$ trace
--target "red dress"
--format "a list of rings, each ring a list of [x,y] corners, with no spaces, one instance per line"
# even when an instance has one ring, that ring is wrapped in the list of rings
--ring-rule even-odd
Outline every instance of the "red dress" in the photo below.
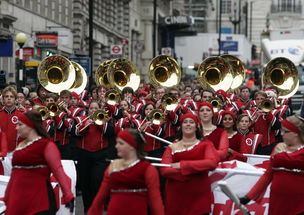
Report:
[[[205,141],[201,141],[195,144],[188,149],[173,151],[171,147],[167,147],[162,158],[162,163],[172,164],[173,163],[180,162],[180,169],[176,169],[169,167],[161,167],[161,174],[168,179],[167,180],[165,194],[165,207],[166,215],[197,215],[211,212],[211,203],[212,199],[211,186],[208,175],[208,171],[215,169],[218,162],[218,155],[213,145],[210,141],[206,140]]]
[[[299,214],[304,211],[304,147],[300,147],[297,151],[291,153],[283,152],[274,155],[271,160],[271,165],[257,183],[251,190],[247,195],[251,199],[257,199],[263,192],[266,189],[270,182],[272,182],[271,186],[269,208],[269,215],[294,215]]]
[[[11,177],[6,189],[4,200],[7,208],[5,214],[8,215],[31,215],[40,212],[50,210],[50,201],[48,197],[48,186],[50,182],[50,175],[52,172],[59,182],[63,192],[62,205],[70,201],[74,198],[71,189],[71,180],[64,172],[60,160],[60,154],[55,144],[47,139],[39,137],[22,147],[16,149],[13,155],[12,162],[13,167]]]
[[[219,157],[220,157],[220,161],[224,161],[226,159],[228,151],[229,146],[229,142],[227,132],[222,128],[217,128],[210,133],[210,134],[205,136],[206,139],[210,140],[213,144],[218,153]]]
[[[108,169],[106,170],[103,181],[97,194],[88,212],[88,215],[98,215],[102,214],[104,202],[110,194],[111,198],[108,206],[107,215],[148,215],[148,207],[150,210],[150,215],[164,215],[164,211],[159,189],[159,180],[157,170],[149,162],[137,160],[138,161],[132,163],[129,167],[122,169],[114,169],[110,174]]]

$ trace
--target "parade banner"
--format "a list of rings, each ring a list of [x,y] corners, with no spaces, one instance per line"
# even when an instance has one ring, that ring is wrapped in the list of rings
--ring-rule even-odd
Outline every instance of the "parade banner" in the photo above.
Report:
[[[235,161],[230,161],[221,163],[217,169],[210,174],[210,178],[212,182],[212,189],[214,197],[214,202],[212,206],[212,215],[242,215],[243,213],[236,205],[236,204],[223,193],[217,183],[220,180],[224,180],[230,188],[238,197],[242,197],[248,193],[258,180],[265,170],[265,169],[255,167],[250,164],[233,160]],[[246,206],[251,213],[255,215],[268,215],[269,197],[269,186],[265,192],[264,197],[257,202],[251,201]]]

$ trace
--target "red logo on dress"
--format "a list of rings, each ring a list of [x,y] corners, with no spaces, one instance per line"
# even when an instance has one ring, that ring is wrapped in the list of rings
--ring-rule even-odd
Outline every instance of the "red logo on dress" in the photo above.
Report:
[[[245,141],[247,145],[251,146],[253,143],[252,139],[248,138],[245,140]]]
[[[18,117],[17,116],[13,116],[11,119],[11,120],[13,124],[17,124],[18,122]]]

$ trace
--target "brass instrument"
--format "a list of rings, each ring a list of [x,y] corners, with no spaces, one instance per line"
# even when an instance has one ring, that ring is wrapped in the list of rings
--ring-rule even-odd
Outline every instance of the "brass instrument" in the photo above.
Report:
[[[165,115],[163,111],[159,109],[154,109],[156,110],[153,110],[149,113],[147,117],[148,121],[151,121],[153,124],[158,125],[162,124],[162,123],[165,119]]]
[[[226,91],[230,88],[232,84],[234,79],[233,75],[233,71],[230,65],[227,60],[221,57],[209,57],[203,61],[200,65],[198,71],[198,78],[202,87],[205,89],[208,89],[214,92],[220,89]]]
[[[149,77],[152,85],[156,88],[160,86],[162,86],[168,88],[174,87],[178,85],[181,79],[181,72],[180,67],[175,59],[169,56],[164,55],[160,55],[152,59],[152,60],[149,66]]]
[[[218,97],[214,97],[212,98],[208,101],[213,107],[214,112],[218,112],[223,108],[224,104],[222,100]]]
[[[227,60],[230,65],[231,65],[232,69],[233,77],[233,81],[231,86],[229,90],[229,91],[233,91],[239,87],[240,86],[241,86],[246,77],[246,74],[244,65],[241,60],[236,57],[235,56],[226,54],[227,55],[222,55],[221,57]]]
[[[267,113],[271,111],[275,108],[274,102],[272,100],[268,99],[264,99],[260,104],[258,108]]]
[[[178,105],[178,100],[175,96],[170,93],[167,93],[169,94],[165,94],[162,98],[161,101],[162,107],[169,111],[173,111]]]
[[[66,58],[62,56],[58,55],[53,55],[55,56],[50,56],[44,59],[40,64],[38,68],[37,76],[39,81],[42,86],[43,87],[50,92],[56,93],[60,93],[61,91],[66,89],[70,89],[75,81],[76,77],[76,73],[73,64]]]
[[[112,62],[112,60],[105,60],[107,61],[102,62],[98,67],[95,73],[95,81],[97,86],[105,86],[107,88],[111,88],[113,87],[111,83],[109,82],[108,77],[108,68],[109,66]]]
[[[91,118],[96,125],[100,125],[104,124],[109,120],[109,116],[107,112],[102,110],[98,110],[94,112]]]
[[[116,59],[112,61],[107,70],[107,77],[109,81],[113,86],[115,88],[119,91],[121,92],[125,87],[130,87],[135,91],[137,90],[140,84],[140,76],[138,71],[135,65],[130,61],[126,59]]]
[[[63,107],[64,103],[62,100],[61,102],[55,103],[49,103],[47,106],[47,108],[51,117],[53,117],[57,115],[59,111],[60,112],[64,112],[66,111]]]
[[[76,125],[77,128],[80,124],[81,124],[85,122],[86,120],[91,119],[92,119],[93,122],[94,123],[97,125],[102,125],[108,122],[109,120],[109,116],[107,112],[102,110],[98,110],[96,111],[91,115],[87,117],[81,122]],[[82,128],[79,132],[83,131],[84,130],[90,125],[93,123],[89,123],[90,124],[88,124]]]
[[[39,107],[38,106],[37,111],[40,113],[42,120],[45,120],[50,117],[50,113],[47,107],[43,106]]]
[[[278,88],[278,97],[281,98],[288,98],[295,94],[298,89],[299,85],[299,81],[297,68],[296,67],[293,62],[286,58],[282,57],[278,57],[270,61],[267,65],[263,74],[262,79],[263,86],[267,85],[265,84],[270,84]]]
[[[73,65],[75,70],[76,76],[75,80],[73,84],[69,90],[69,91],[76,92],[78,94],[80,94],[86,87],[88,80],[87,75],[83,67],[77,63],[72,61],[71,60],[72,65]]]
[[[119,103],[120,99],[120,94],[117,90],[111,89],[107,91],[105,95],[106,100],[106,104],[107,103],[111,105],[114,105]]]

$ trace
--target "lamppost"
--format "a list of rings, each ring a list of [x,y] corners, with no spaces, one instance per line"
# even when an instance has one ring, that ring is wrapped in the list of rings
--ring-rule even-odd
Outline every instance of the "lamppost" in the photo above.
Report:
[[[27,39],[26,34],[22,33],[18,33],[15,38],[15,41],[18,43],[19,47],[19,61],[18,65],[17,82],[16,80],[17,85],[17,89],[21,89],[24,83],[23,82],[23,63],[22,65],[23,57],[23,46]]]

